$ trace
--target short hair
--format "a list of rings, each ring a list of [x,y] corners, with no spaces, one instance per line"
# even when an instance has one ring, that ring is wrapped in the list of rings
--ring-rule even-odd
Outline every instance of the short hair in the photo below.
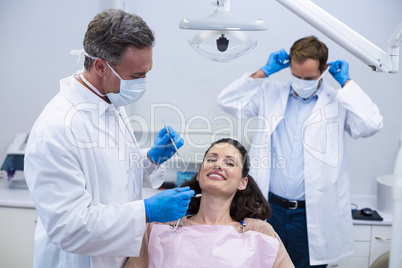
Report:
[[[120,63],[123,59],[124,54],[128,46],[134,46],[139,49],[153,47],[155,39],[153,32],[142,18],[134,14],[130,14],[118,9],[108,9],[98,14],[97,14],[89,24],[84,38],[83,45],[85,52],[89,54],[90,56],[103,59],[111,65],[114,66]],[[85,69],[90,70],[93,64],[94,59],[86,56],[85,58],[84,65]]]
[[[255,218],[265,220],[271,216],[271,209],[269,204],[262,193],[257,184],[252,176],[248,174],[250,167],[250,159],[247,150],[236,140],[228,138],[221,139],[213,143],[208,149],[204,155],[204,160],[209,150],[216,144],[225,143],[232,145],[241,152],[242,160],[242,177],[247,177],[248,181],[246,189],[237,191],[231,203],[230,212],[232,219],[239,221],[247,217],[250,218]],[[198,172],[192,179],[182,184],[182,187],[188,186],[198,194],[202,192],[198,181],[197,180]],[[200,206],[200,198],[192,198],[187,212],[191,214],[197,214]]]
[[[296,41],[292,46],[290,50],[289,57],[290,62],[293,60],[299,63],[303,63],[307,59],[311,59],[318,60],[319,64],[319,69],[321,73],[325,70],[325,66],[327,62],[328,58],[328,50],[327,46],[316,37],[314,36],[307,36]]]

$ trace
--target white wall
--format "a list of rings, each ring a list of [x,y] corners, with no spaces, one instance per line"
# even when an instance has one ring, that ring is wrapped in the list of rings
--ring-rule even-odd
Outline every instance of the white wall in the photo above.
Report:
[[[74,70],[82,68],[76,65],[76,58],[70,56],[69,51],[73,49],[82,48],[82,41],[87,25],[99,10],[98,1],[63,1],[41,0],[35,1],[22,0],[0,1],[0,25],[1,41],[0,45],[1,65],[0,79],[1,83],[0,114],[1,136],[0,143],[0,159],[2,164],[5,157],[7,147],[17,133],[24,132],[29,132],[34,122],[44,107],[59,90],[59,79],[70,75]]]
[[[213,120],[215,116],[223,115],[216,104],[215,99],[220,90],[246,71],[255,71],[264,65],[270,53],[283,48],[288,50],[294,41],[307,35],[315,35],[327,44],[330,50],[329,61],[343,59],[349,62],[351,76],[378,105],[384,117],[384,127],[376,136],[366,139],[354,140],[348,139],[348,160],[350,169],[352,192],[360,194],[375,194],[375,177],[392,172],[400,135],[402,88],[402,70],[396,74],[375,73],[361,62],[275,1],[253,0],[243,1],[231,0],[232,10],[240,16],[247,18],[263,18],[270,28],[265,32],[251,33],[258,42],[257,47],[247,55],[230,63],[215,63],[204,58],[187,45],[187,39],[196,34],[192,31],[180,30],[177,25],[182,18],[201,18],[211,14],[214,9],[209,0],[138,1],[127,1],[127,10],[143,17],[155,32],[154,65],[148,76],[148,91],[141,100],[130,108],[130,112],[144,118],[147,123],[151,121],[151,104],[170,103],[172,108],[154,109],[157,129],[161,126],[162,120],[178,128],[183,126],[177,111],[183,114],[186,124],[196,117],[205,116],[217,128],[225,122]],[[107,1],[72,0],[68,1],[43,0],[39,1],[16,0],[0,2],[0,19],[2,71],[0,75],[2,97],[0,98],[1,116],[0,162],[4,159],[7,147],[17,133],[28,132],[45,105],[58,91],[58,80],[82,68],[82,60],[78,65],[75,58],[69,55],[69,50],[82,48],[82,41],[87,25],[96,13],[106,6]],[[313,1],[378,46],[386,51],[388,38],[402,21],[402,0],[369,1],[365,0],[338,0],[334,1]],[[289,70],[272,75],[272,79],[287,81]],[[332,85],[337,83],[328,75],[327,79]],[[200,119],[191,125],[203,126]]]

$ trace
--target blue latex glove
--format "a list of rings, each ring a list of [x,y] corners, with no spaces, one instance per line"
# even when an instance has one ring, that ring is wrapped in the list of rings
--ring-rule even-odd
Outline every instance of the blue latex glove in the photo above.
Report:
[[[148,152],[148,156],[151,161],[156,164],[161,164],[167,160],[174,155],[176,151],[170,139],[170,137],[165,128],[162,128],[159,132],[156,138],[152,147]],[[171,126],[167,126],[171,136],[176,145],[177,149],[178,149],[183,145],[184,141],[179,134],[177,134]]]
[[[329,71],[331,74],[339,84],[343,87],[346,82],[346,81],[350,79],[349,74],[349,64],[345,61],[341,60],[337,60],[337,61],[329,63],[330,68]]]
[[[279,51],[271,53],[267,62],[265,66],[260,69],[267,75],[267,77],[274,73],[275,73],[285,68],[289,67],[289,56],[287,52],[283,49]]]
[[[180,188],[165,190],[147,199],[144,199],[145,208],[146,212],[149,222],[168,222],[172,221],[177,220],[185,216],[190,202],[195,193],[195,190],[190,190],[189,186]]]

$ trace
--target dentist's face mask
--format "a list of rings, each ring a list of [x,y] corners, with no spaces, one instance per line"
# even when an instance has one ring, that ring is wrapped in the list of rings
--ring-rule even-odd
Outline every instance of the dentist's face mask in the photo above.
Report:
[[[110,93],[106,94],[111,102],[112,103],[117,106],[125,106],[133,103],[137,101],[142,97],[146,90],[146,78],[141,78],[129,80],[123,80],[111,66],[106,62],[106,63],[112,71],[120,80],[120,93]]]
[[[292,74],[291,75],[290,80],[290,84],[293,89],[297,94],[299,96],[304,99],[306,99],[312,96],[316,91],[318,87],[319,82],[325,73],[326,69],[317,80],[303,80],[296,77]]]

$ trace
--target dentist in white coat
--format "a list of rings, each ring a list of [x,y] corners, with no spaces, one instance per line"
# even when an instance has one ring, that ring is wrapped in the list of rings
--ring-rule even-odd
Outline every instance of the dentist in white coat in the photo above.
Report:
[[[234,116],[258,121],[250,150],[251,164],[251,174],[256,180],[272,207],[273,214],[269,221],[285,245],[292,260],[296,267],[324,267],[354,252],[349,191],[349,179],[345,153],[345,131],[353,138],[368,137],[374,134],[382,128],[382,118],[378,108],[354,81],[350,79],[347,61],[338,61],[327,64],[328,52],[327,46],[312,35],[296,41],[288,53],[284,50],[272,53],[266,65],[253,74],[247,73],[224,89],[218,96],[217,101],[221,109]],[[290,65],[291,75],[289,83],[276,82],[267,78],[272,74]],[[341,85],[340,89],[331,88],[321,77],[327,67],[332,75]]]
[[[139,255],[146,224],[153,221],[166,222],[179,219],[184,216],[194,192],[188,188],[166,190],[142,201],[142,184],[159,187],[163,180],[164,171],[160,164],[170,158],[176,151],[166,130],[162,128],[150,149],[141,150],[138,146],[127,116],[124,106],[135,102],[144,94],[146,87],[146,74],[152,69],[152,50],[154,39],[153,32],[140,17],[118,10],[111,9],[100,13],[90,22],[84,39],[85,59],[85,70],[61,80],[59,93],[51,100],[33,126],[26,149],[25,160],[25,177],[39,216],[35,235],[34,268],[50,268],[123,267],[127,257]],[[183,145],[183,139],[170,127],[170,133],[178,148]]]

